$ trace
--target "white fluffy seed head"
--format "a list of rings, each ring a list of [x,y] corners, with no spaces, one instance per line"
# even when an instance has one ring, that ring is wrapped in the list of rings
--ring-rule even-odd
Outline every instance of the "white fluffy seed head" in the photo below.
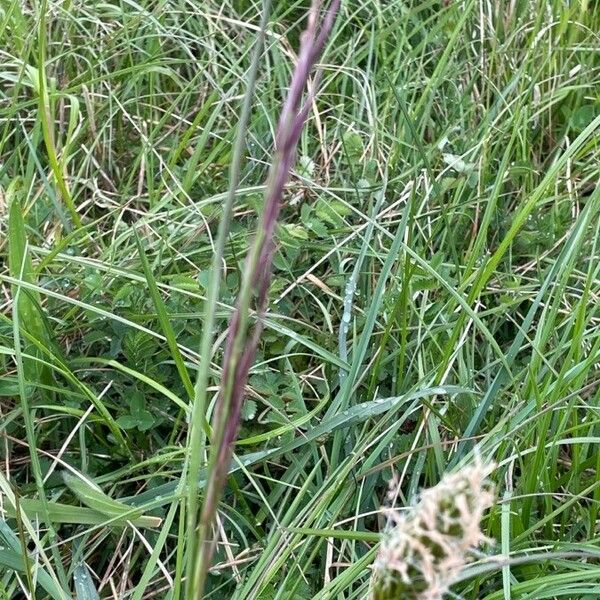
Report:
[[[470,559],[470,551],[488,541],[481,530],[481,521],[486,510],[494,503],[494,489],[488,478],[494,468],[494,464],[484,464],[478,457],[473,465],[467,466],[452,474],[445,475],[436,486],[422,491],[417,503],[409,513],[401,513],[393,509],[387,510],[391,527],[381,544],[378,556],[373,567],[372,600],[385,600],[399,597],[417,600],[441,600]]]

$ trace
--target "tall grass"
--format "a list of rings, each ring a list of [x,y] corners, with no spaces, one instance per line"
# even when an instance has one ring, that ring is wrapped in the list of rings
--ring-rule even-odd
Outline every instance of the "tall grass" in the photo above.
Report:
[[[344,0],[327,51],[320,60],[320,91],[310,103],[274,233],[273,277],[254,359],[249,369],[233,454],[222,495],[214,494],[214,526],[202,534],[216,546],[204,589],[206,599],[368,599],[389,503],[402,514],[424,488],[432,488],[480,455],[495,462],[496,501],[482,520],[483,534],[494,541],[473,554],[448,594],[468,599],[597,598],[600,588],[598,558],[598,388],[599,331],[598,166],[600,17],[592,2],[524,0],[513,2]],[[253,1],[23,2],[8,0],[0,6],[0,396],[2,444],[0,547],[0,597],[179,599],[190,597],[198,503],[206,502],[218,408],[227,328],[249,271],[244,262],[261,225],[278,121],[297,59],[309,3],[275,2],[264,21],[265,4]],[[398,495],[386,501],[390,479]],[[262,291],[249,298],[257,309]]]
[[[275,248],[274,233],[283,200],[285,187],[296,158],[296,148],[308,113],[314,101],[314,86],[307,99],[303,97],[312,69],[329,38],[339,7],[339,0],[334,0],[321,19],[321,3],[316,0],[310,6],[307,28],[302,34],[297,64],[291,79],[288,93],[282,108],[275,140],[275,150],[265,190],[264,204],[255,238],[248,253],[235,309],[230,319],[226,346],[223,358],[222,381],[216,406],[210,456],[207,468],[207,484],[198,526],[197,543],[188,543],[188,597],[202,597],[216,544],[213,531],[217,508],[227,478],[242,413],[248,376],[260,339],[271,280]],[[225,239],[229,231],[228,223],[239,177],[239,157],[244,150],[241,141],[233,165],[227,209],[221,219],[219,235],[219,249],[213,259],[211,285],[212,297],[207,304],[207,313],[216,305],[218,285],[216,275],[220,270]],[[201,400],[195,399],[194,413],[198,413],[198,423],[204,418],[207,369],[202,369],[200,378]],[[195,507],[196,483],[199,479],[199,468],[190,471],[188,511],[192,513]],[[194,435],[204,438],[201,425],[192,424],[190,450],[192,457],[199,453],[202,443],[195,443]],[[203,348],[207,351],[204,357],[210,355],[213,321],[211,317],[205,329]],[[245,113],[249,112],[253,90],[252,84],[246,94]],[[257,322],[252,326],[250,322],[253,297],[256,304]],[[242,120],[237,138],[243,140],[247,118]],[[189,519],[189,536],[195,537],[195,518]],[[253,84],[260,52],[256,52],[253,67]],[[266,25],[266,18],[262,18],[261,35]],[[266,4],[264,11],[265,16],[269,8]]]

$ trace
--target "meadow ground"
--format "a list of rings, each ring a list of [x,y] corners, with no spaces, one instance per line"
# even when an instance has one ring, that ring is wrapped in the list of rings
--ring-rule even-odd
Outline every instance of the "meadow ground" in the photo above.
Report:
[[[215,600],[367,599],[389,480],[394,480],[397,507],[409,506],[418,492],[479,455],[495,462],[496,501],[482,523],[491,543],[481,548],[448,597],[489,600],[560,598],[590,600],[600,597],[600,451],[600,191],[600,8],[595,0],[345,0],[323,60],[323,82],[303,133],[278,228],[274,278],[261,344],[250,375],[235,458],[215,526],[220,542],[205,596]],[[260,21],[258,0],[210,0],[3,0],[0,4],[0,387],[1,443],[0,598],[184,599],[188,430],[214,240],[227,191],[234,141]],[[305,18],[307,1],[273,2],[246,138],[247,148],[225,253],[209,382],[209,419],[220,378],[223,340],[262,202],[275,129]]]

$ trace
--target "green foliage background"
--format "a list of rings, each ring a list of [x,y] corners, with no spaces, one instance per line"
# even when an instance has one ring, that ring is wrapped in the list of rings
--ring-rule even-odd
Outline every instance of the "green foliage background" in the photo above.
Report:
[[[496,543],[485,552],[531,558],[481,574],[476,568],[454,590],[465,599],[597,598],[600,591],[598,563],[600,290],[598,250],[600,85],[600,14],[594,1],[518,0],[514,2],[346,0],[323,64],[323,85],[305,129],[283,212],[266,330],[251,375],[232,475],[220,510],[220,548],[207,597],[264,600],[365,599],[388,480],[398,477],[400,507],[470,455],[476,439],[484,456],[495,459],[499,501],[485,524]],[[35,587],[38,598],[180,598],[185,519],[179,482],[186,456],[187,415],[193,389],[213,238],[228,184],[228,168],[260,8],[256,2],[163,0],[29,2],[3,0],[0,10],[0,391],[3,519],[0,523],[0,587],[7,598],[23,597],[22,588]],[[218,316],[219,333],[225,332],[261,203],[274,129],[293,63],[307,2],[275,2],[248,134],[248,150],[227,250]],[[85,475],[88,487],[69,486],[60,473],[72,469]],[[213,393],[219,382],[222,335],[211,361]],[[123,524],[143,517],[162,517],[162,528]]]

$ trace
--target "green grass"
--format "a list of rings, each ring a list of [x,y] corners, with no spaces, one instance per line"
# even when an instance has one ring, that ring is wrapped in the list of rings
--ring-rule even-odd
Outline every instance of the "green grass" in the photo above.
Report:
[[[398,478],[400,507],[411,504],[417,491],[473,457],[474,447],[496,462],[497,501],[483,524],[494,543],[481,551],[453,589],[457,598],[494,600],[555,598],[591,600],[600,596],[600,451],[600,193],[597,188],[600,159],[600,10],[593,0],[450,1],[346,0],[323,63],[323,85],[300,142],[299,156],[282,215],[269,312],[250,380],[236,455],[217,521],[218,550],[205,597],[217,600],[333,600],[366,598],[389,479]],[[33,586],[37,598],[184,598],[188,437],[210,268],[228,191],[235,141],[260,22],[260,1],[188,2],[176,0],[30,2],[5,0],[0,6],[0,394],[1,447],[0,597],[23,598]],[[221,289],[211,305],[216,327],[208,368],[207,419],[211,418],[220,378],[224,333],[241,282],[245,255],[255,230],[279,112],[308,2],[274,2],[254,94],[231,227],[223,252]],[[207,474],[202,449],[200,498]]]

